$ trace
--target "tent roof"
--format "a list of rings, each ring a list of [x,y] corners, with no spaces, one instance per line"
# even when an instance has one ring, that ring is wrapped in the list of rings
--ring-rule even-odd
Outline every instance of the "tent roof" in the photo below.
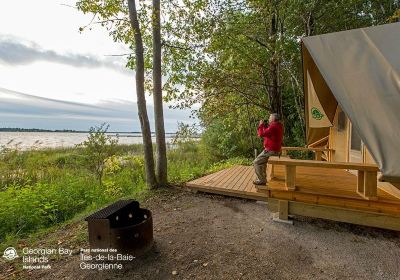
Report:
[[[303,44],[319,71],[319,72],[342,109],[347,115],[384,175],[388,177],[400,178],[400,47],[400,23],[389,24],[303,38]]]

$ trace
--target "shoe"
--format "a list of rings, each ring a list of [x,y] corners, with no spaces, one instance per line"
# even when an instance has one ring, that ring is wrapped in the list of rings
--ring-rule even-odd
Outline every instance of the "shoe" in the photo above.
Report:
[[[257,180],[255,181],[253,181],[254,186],[255,185],[257,185],[261,186],[261,185],[265,186],[266,184],[266,182],[261,181]]]

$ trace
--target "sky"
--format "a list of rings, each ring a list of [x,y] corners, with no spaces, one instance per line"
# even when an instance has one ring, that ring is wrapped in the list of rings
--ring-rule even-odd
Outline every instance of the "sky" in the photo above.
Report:
[[[79,27],[87,25],[93,17],[84,14],[73,8],[76,0],[47,0],[29,1],[1,0],[0,17],[0,127],[20,127],[27,128],[87,130],[92,126],[108,122],[112,131],[140,131],[140,125],[137,114],[134,72],[125,68],[125,58],[120,56],[108,56],[129,53],[129,49],[121,43],[115,43],[104,28],[94,26],[90,31],[79,32]],[[169,109],[167,104],[164,109],[166,132],[176,131],[178,121],[192,123],[189,110]],[[150,123],[153,128],[153,114],[152,97],[148,95],[147,100]]]

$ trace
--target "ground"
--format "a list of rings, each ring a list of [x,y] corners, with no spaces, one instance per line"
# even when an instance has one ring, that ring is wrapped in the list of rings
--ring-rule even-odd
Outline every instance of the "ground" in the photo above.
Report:
[[[84,271],[79,268],[80,261],[77,248],[88,248],[85,222],[81,221],[64,227],[43,238],[42,245],[51,242],[58,246],[70,246],[76,250],[73,256],[51,261],[52,269],[14,274],[8,273],[10,279],[143,279],[368,279],[400,279],[400,234],[396,232],[315,219],[295,217],[293,225],[272,222],[272,213],[268,211],[265,203],[190,192],[178,189],[170,189],[148,199],[141,204],[153,211],[155,246],[149,253],[125,265],[122,271]]]

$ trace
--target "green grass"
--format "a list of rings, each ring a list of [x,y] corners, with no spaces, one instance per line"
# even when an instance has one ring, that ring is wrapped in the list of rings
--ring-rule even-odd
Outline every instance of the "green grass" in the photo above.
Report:
[[[142,153],[143,149],[142,145],[119,145],[116,150],[116,155],[108,159],[102,186],[89,167],[83,148],[55,149],[28,151],[3,151],[0,156],[0,248],[19,240],[70,222],[86,213],[102,207],[118,199],[127,197],[138,199],[153,192],[146,188],[144,173],[144,165]],[[176,185],[212,172],[237,164],[249,164],[247,160],[239,158],[216,162],[198,143],[182,143],[174,149],[168,151],[168,177],[170,183]]]

